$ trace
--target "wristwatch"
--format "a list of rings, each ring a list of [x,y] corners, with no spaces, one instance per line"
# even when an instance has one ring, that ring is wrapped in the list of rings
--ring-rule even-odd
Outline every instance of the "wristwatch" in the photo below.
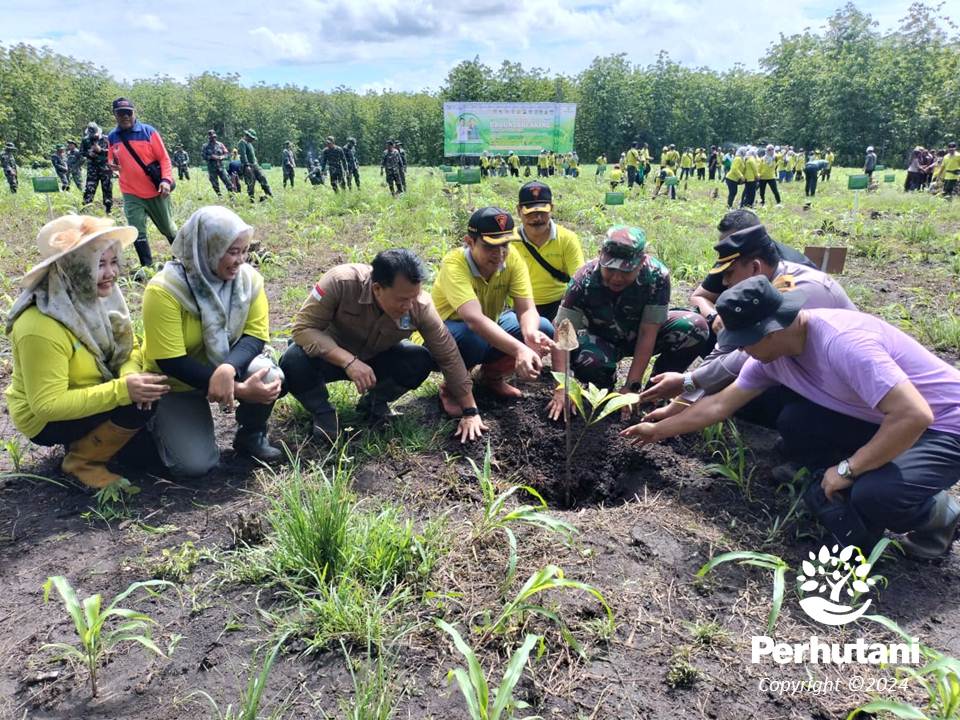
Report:
[[[462,417],[474,417],[479,415],[479,411],[477,407],[471,407],[467,408],[463,408],[462,413]]]
[[[838,464],[837,469],[837,473],[841,478],[850,480],[854,479],[853,471],[848,459],[844,459]]]
[[[697,387],[694,382],[691,372],[687,372],[683,374],[682,388],[684,393],[692,393],[696,391]]]
[[[629,391],[636,393],[640,392],[642,388],[642,381],[635,381],[629,384]]]

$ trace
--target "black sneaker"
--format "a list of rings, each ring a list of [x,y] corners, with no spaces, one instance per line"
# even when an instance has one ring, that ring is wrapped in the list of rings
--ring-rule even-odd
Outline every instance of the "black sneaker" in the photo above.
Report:
[[[268,463],[275,462],[281,459],[284,454],[280,449],[270,445],[265,431],[249,431],[239,430],[236,435],[233,444],[234,449],[238,455],[247,456]]]

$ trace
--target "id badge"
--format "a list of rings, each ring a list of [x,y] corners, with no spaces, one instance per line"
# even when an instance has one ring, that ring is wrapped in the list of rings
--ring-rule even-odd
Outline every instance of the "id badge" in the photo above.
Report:
[[[412,324],[411,317],[410,313],[406,313],[399,319],[398,324],[399,328],[403,330],[408,330],[412,329]]]

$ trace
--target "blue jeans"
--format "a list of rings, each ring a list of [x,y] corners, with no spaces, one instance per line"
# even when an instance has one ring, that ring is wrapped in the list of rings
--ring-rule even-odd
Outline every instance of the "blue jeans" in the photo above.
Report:
[[[489,363],[503,357],[504,353],[491,345],[484,339],[470,329],[463,320],[445,320],[445,324],[456,342],[465,364],[468,369],[476,365]],[[522,343],[523,339],[517,315],[514,311],[509,310],[502,313],[497,320],[498,325],[510,335]],[[550,321],[540,316],[539,330],[549,337],[553,339],[554,329]]]

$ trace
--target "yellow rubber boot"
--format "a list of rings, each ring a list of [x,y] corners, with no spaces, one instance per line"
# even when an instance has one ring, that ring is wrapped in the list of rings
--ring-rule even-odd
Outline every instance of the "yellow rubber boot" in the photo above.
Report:
[[[128,429],[119,426],[108,420],[82,438],[70,444],[68,452],[64,458],[61,467],[64,472],[75,477],[86,486],[97,489],[101,489],[119,480],[120,476],[107,470],[106,464],[119,450],[137,434],[138,429]]]

